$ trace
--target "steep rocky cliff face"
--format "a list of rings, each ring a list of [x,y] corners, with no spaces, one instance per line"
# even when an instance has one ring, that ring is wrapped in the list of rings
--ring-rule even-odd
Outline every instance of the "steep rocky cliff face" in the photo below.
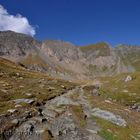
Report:
[[[140,70],[140,47],[133,46],[121,45],[113,49],[108,43],[104,42],[99,43],[86,46],[79,47],[67,42],[50,40],[42,42],[37,41],[33,38],[26,35],[8,31],[5,32],[0,32],[0,56],[14,61],[15,62],[19,63],[25,67],[32,70],[47,72],[51,75],[56,77],[60,77],[66,79],[74,79],[72,78],[81,79],[92,79],[98,76],[106,76],[113,75],[125,72],[132,72]]]
[[[120,45],[115,49],[117,56],[118,54],[121,60],[127,67],[129,72],[138,71],[140,71],[140,47],[138,46],[132,46],[124,45]]]
[[[87,61],[87,67],[89,71],[89,73],[92,77],[92,75],[98,75],[96,76],[101,75],[99,76],[109,75],[117,73],[116,68],[121,64],[118,64],[119,60],[119,58],[116,54],[113,48],[108,44],[104,42],[101,42],[99,43],[87,46],[82,47],[80,48],[81,50],[84,54],[84,56]]]
[[[13,60],[20,59],[20,58],[25,56],[29,54],[30,53],[37,53],[37,47],[39,47],[41,45],[40,42],[37,41],[31,37],[23,34],[15,33],[11,31],[7,31],[3,32],[0,32],[0,55],[4,57],[11,58],[13,58]]]
[[[79,50],[81,49],[77,47],[70,43],[61,41],[46,41],[42,43],[41,51],[45,53],[43,54],[49,58],[52,62],[52,66],[53,65],[57,66],[62,73],[67,73],[64,75],[71,75],[71,76],[76,74],[77,75],[84,75],[84,74],[86,71],[86,66],[85,68],[86,62],[86,61],[84,57],[83,58],[83,53]]]

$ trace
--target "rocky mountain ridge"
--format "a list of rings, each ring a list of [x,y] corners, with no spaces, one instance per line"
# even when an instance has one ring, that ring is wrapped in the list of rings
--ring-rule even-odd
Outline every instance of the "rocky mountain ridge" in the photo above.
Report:
[[[0,32],[0,56],[11,60],[29,69],[39,71],[46,72],[52,76],[56,77],[60,77],[66,79],[71,79],[75,78],[80,80],[84,79],[88,79],[88,80],[92,79],[96,77],[109,76],[118,74],[128,72],[140,71],[140,47],[134,46],[121,45],[113,49],[108,43],[104,42],[99,42],[99,43],[86,46],[79,47],[67,42],[50,40],[41,42],[36,40],[33,38],[26,35],[17,33],[10,31]]]

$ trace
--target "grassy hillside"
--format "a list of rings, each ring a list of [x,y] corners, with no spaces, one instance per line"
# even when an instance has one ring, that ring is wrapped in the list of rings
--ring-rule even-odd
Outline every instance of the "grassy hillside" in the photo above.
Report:
[[[38,102],[42,102],[50,99],[56,96],[63,94],[76,85],[71,83],[63,80],[59,80],[55,79],[49,77],[45,74],[34,72],[28,71],[9,61],[5,59],[1,58],[0,59],[0,104],[0,114],[7,112],[8,109],[15,108],[15,107],[11,101],[16,99],[25,98],[35,99],[37,103]],[[30,95],[30,96],[28,95],[29,93]],[[23,106],[26,107],[26,106],[27,105]]]
[[[140,71],[140,47],[138,46],[121,45],[117,47],[116,46],[116,50],[122,61],[125,65],[129,67],[133,67],[136,71]]]
[[[38,69],[36,68],[40,69],[39,68],[43,70],[46,70],[48,67],[47,63],[38,55],[34,55],[30,54],[26,57],[28,58],[23,59],[20,63],[26,67],[28,68],[29,67],[31,69]]]
[[[121,117],[125,119],[127,123],[127,127],[121,127],[114,124],[106,120],[93,116],[93,118],[96,122],[101,128],[101,131],[98,133],[106,140],[139,140],[140,138],[140,113],[135,110],[136,109],[132,109],[127,105],[140,104],[140,73],[125,73],[127,74],[122,74],[112,77],[107,77],[101,78],[92,83],[91,86],[88,86],[84,88],[85,91],[90,102],[94,108],[98,108],[109,111],[121,116]],[[94,96],[90,93],[93,93],[93,85],[97,85],[95,84],[101,84],[100,90],[101,96]],[[132,80],[128,82],[125,82],[125,80],[128,75],[132,76]]]
[[[107,98],[112,98],[112,99],[127,105],[136,103],[140,104],[140,72],[134,72],[136,73],[131,73],[121,74],[117,76],[111,77],[102,78],[101,80],[103,83],[102,87],[101,87],[100,91],[102,95],[103,96]],[[132,80],[127,82],[124,81],[129,74],[132,78]]]
[[[107,43],[103,42],[100,42],[98,43],[86,46],[84,46],[80,47],[81,51],[86,53],[92,51],[92,52],[95,51],[99,51],[98,56],[106,56],[110,55],[110,51],[109,46]]]

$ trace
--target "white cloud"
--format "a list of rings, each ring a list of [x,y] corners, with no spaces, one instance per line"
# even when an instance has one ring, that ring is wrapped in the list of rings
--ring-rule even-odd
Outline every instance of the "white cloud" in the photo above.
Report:
[[[28,34],[29,35],[34,36],[36,32],[34,27],[31,25],[29,23],[27,18],[22,16],[22,15],[19,14],[15,15],[10,15],[5,8],[1,5],[0,6],[0,31],[4,31],[9,30],[14,31],[20,33]]]

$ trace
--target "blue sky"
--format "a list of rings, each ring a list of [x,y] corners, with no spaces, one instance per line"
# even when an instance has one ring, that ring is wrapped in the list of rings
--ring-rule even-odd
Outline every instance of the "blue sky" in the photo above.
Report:
[[[108,42],[114,46],[121,43],[129,44],[140,45],[140,0],[0,0],[0,4],[5,8],[10,15],[14,15],[18,14],[18,13],[27,18],[30,24],[36,27],[36,31],[35,38],[40,40],[51,39],[57,39],[71,42],[77,45],[84,45],[94,43],[101,41],[105,41]]]

